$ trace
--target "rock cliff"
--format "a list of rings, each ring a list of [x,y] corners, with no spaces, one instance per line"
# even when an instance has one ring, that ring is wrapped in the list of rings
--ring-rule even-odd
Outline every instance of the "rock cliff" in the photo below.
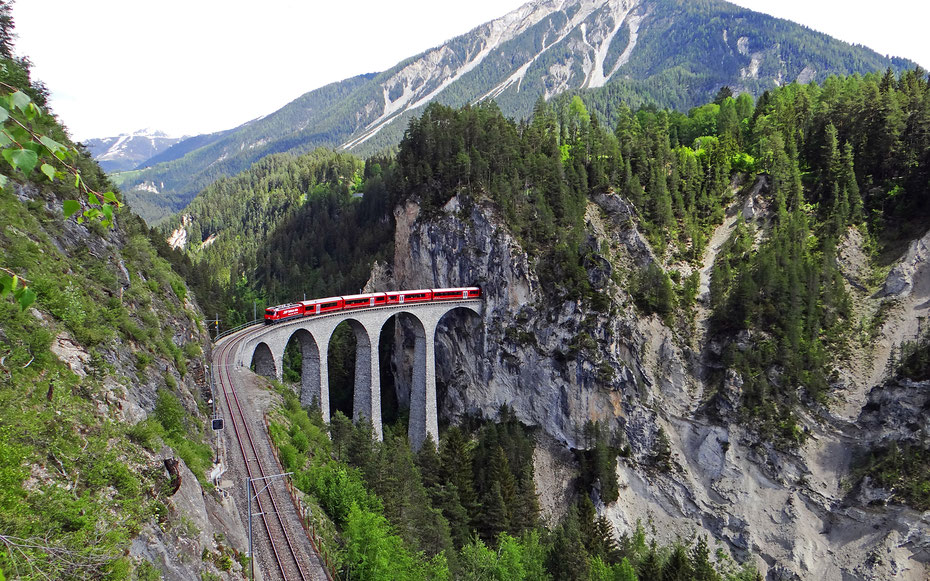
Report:
[[[520,421],[538,426],[564,449],[582,447],[582,427],[592,419],[623,434],[631,453],[618,461],[620,500],[607,505],[597,502],[599,512],[608,516],[619,534],[632,530],[638,520],[649,524],[662,541],[707,532],[739,559],[753,555],[760,570],[770,579],[927,579],[929,516],[898,505],[880,506],[866,503],[849,489],[851,456],[858,446],[883,436],[877,426],[906,425],[915,408],[913,390],[883,390],[885,405],[866,409],[862,427],[826,412],[801,418],[809,437],[799,450],[782,450],[763,440],[729,413],[710,413],[703,381],[702,340],[686,325],[671,328],[656,316],[642,316],[627,291],[627,273],[658,258],[637,230],[635,213],[623,199],[606,193],[590,202],[585,220],[590,252],[586,264],[590,284],[610,300],[597,309],[588,301],[554,301],[536,276],[535,262],[510,233],[492,204],[455,196],[439,211],[426,215],[414,201],[397,208],[394,264],[380,265],[369,287],[409,288],[480,285],[486,302],[483,317],[453,312],[437,333],[437,378],[441,416],[451,420],[469,413],[493,418],[503,403],[513,408]],[[562,490],[541,490],[545,513],[558,515],[557,498],[565,498],[570,478],[544,476],[543,481]],[[406,391],[403,330],[398,330],[397,385],[401,402]],[[668,435],[672,456],[666,468],[653,461],[661,429]],[[741,376],[729,371],[721,400],[737,403]],[[550,445],[536,467],[564,466],[568,460]],[[891,278],[913,276],[896,268]]]

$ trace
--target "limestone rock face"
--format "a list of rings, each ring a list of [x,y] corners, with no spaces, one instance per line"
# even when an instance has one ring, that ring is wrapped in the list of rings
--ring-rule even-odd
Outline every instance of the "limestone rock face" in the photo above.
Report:
[[[907,297],[912,291],[917,283],[915,276],[930,259],[930,231],[924,237],[911,243],[905,256],[889,273],[882,290],[882,295],[903,298]]]
[[[726,347],[707,345],[690,328],[670,328],[658,318],[639,313],[627,292],[626,273],[660,259],[637,229],[634,208],[615,194],[594,196],[585,216],[590,284],[607,300],[561,300],[542,286],[536,272],[536,258],[527,253],[490,202],[454,196],[441,210],[424,211],[413,201],[395,209],[396,231],[394,264],[377,266],[369,290],[480,285],[485,299],[482,316],[454,311],[441,320],[436,338],[437,387],[440,416],[451,421],[471,413],[494,419],[503,403],[511,407],[522,422],[541,427],[547,444],[535,464],[549,476],[536,475],[547,518],[558,518],[560,504],[570,497],[569,458],[552,447],[581,448],[583,425],[592,419],[621,434],[630,454],[618,460],[619,500],[609,505],[596,501],[599,512],[609,518],[619,534],[633,529],[638,521],[652,523],[661,542],[704,531],[741,559],[756,554],[758,569],[770,579],[926,579],[927,517],[901,506],[864,506],[841,482],[849,478],[853,449],[877,434],[846,422],[801,418],[808,442],[796,451],[784,451],[763,440],[738,416],[742,379],[734,370],[723,370],[723,387],[708,387],[703,378],[715,371],[705,367],[700,353]],[[409,342],[398,324],[394,366],[399,401],[409,389]],[[740,219],[764,223],[766,210],[756,187],[742,207]],[[874,420],[883,423],[886,414],[908,414],[923,405],[905,396]],[[667,458],[657,462],[663,432],[671,450]],[[561,458],[563,470],[554,475],[552,466]]]

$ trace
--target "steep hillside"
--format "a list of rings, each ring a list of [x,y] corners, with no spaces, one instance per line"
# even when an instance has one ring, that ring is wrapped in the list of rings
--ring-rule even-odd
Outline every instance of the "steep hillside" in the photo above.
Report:
[[[303,152],[318,146],[341,147],[364,154],[397,144],[410,117],[431,101],[457,106],[493,98],[508,116],[528,117],[537,99],[579,89],[604,91],[614,103],[619,96],[635,107],[644,102],[684,109],[707,101],[723,85],[758,96],[764,90],[795,81],[823,80],[830,74],[862,73],[910,66],[906,60],[885,58],[863,47],[848,45],[790,22],[755,13],[718,0],[698,3],[670,0],[538,0],[381,73],[356,77],[310,92],[276,112],[235,129],[203,139],[205,143],[193,151],[177,150],[178,158],[160,163],[126,182],[127,198],[150,223],[184,207],[197,192],[219,177],[239,172],[266,154],[287,151]]]
[[[487,304],[481,321],[465,315],[440,333],[436,354],[441,407],[451,417],[495,416],[502,402],[513,407],[516,417],[571,447],[585,447],[586,422],[598,421],[617,443],[616,490],[604,476],[588,490],[619,533],[629,534],[639,522],[651,521],[664,539],[688,538],[694,530],[707,532],[736,555],[753,558],[770,579],[924,579],[927,573],[926,460],[926,422],[918,416],[928,403],[927,381],[874,379],[870,369],[895,369],[887,344],[928,313],[924,240],[915,242],[884,282],[868,252],[868,236],[887,236],[903,222],[924,233],[929,230],[925,160],[908,169],[898,163],[912,154],[925,158],[924,145],[893,160],[862,146],[866,142],[905,139],[896,122],[876,124],[872,132],[838,130],[862,122],[869,98],[883,99],[895,119],[923,119],[903,131],[913,137],[927,124],[927,75],[913,72],[899,82],[873,77],[775,91],[733,122],[749,131],[730,133],[721,123],[733,99],[722,103],[713,136],[675,142],[702,116],[699,110],[687,121],[661,112],[639,111],[612,135],[585,123],[582,106],[562,118],[560,148],[534,148],[537,117],[526,127],[465,131],[463,144],[441,138],[448,126],[470,126],[471,111],[452,113],[433,106],[409,129],[398,154],[400,183],[411,184],[406,203],[396,209],[395,257],[371,289],[481,284]],[[910,346],[904,361],[913,378],[925,368],[918,350]],[[468,172],[482,161],[499,160],[506,151],[511,161],[486,171]],[[904,182],[897,211],[879,201]],[[707,333],[694,333],[704,315],[698,299],[710,310]],[[564,179],[540,170],[561,159]],[[409,337],[399,331],[394,353],[409,350]],[[701,291],[701,270],[713,263],[706,291]],[[409,376],[396,378],[399,393],[409,388]]]
[[[55,175],[51,167],[63,167],[46,147],[74,148],[61,126],[41,110],[43,93],[30,87],[24,61],[3,59],[0,82],[23,87],[23,93],[0,92],[7,131],[25,148],[4,144],[4,186],[0,192],[0,261],[4,291],[0,308],[0,579],[189,579],[204,575],[220,578],[220,562],[230,561],[229,571],[237,550],[243,548],[241,529],[218,495],[208,494],[214,454],[206,432],[209,392],[205,372],[209,342],[201,313],[187,287],[163,255],[169,254],[163,244],[153,242],[145,222],[125,209],[115,211],[107,226],[94,215],[109,216],[86,192],[75,187],[72,175]],[[103,172],[86,155],[62,155],[92,192],[110,189]],[[25,309],[6,292],[13,275],[33,292],[35,300]],[[75,211],[68,200],[83,200],[89,212],[64,218]],[[48,168],[31,170],[32,158],[30,151]]]

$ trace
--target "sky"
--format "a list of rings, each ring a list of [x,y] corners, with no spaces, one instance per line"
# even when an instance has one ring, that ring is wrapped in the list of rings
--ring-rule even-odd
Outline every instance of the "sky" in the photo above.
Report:
[[[17,36],[15,52],[32,60],[34,77],[44,82],[51,91],[51,106],[76,140],[112,136],[145,128],[157,129],[178,137],[227,129],[272,112],[306,92],[361,73],[378,72],[520,6],[524,0],[464,0],[455,2],[430,0],[345,0],[334,2],[315,0],[168,0],[145,2],[132,0],[14,0],[13,13]],[[795,21],[845,41],[863,44],[883,54],[907,57],[930,70],[930,46],[925,31],[930,9],[923,0],[884,0],[880,3],[857,0],[735,0],[738,5]]]

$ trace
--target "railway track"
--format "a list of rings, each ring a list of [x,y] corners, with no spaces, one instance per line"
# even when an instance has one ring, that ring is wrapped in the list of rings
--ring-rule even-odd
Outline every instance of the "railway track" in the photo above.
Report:
[[[306,581],[328,578],[322,569],[313,566],[317,561],[316,556],[302,551],[281,510],[292,502],[287,493],[282,491],[283,483],[269,478],[280,472],[277,462],[263,454],[253,435],[235,389],[232,373],[235,363],[232,359],[236,346],[248,337],[250,330],[244,330],[219,344],[213,366],[217,384],[228,411],[227,421],[232,428],[242,458],[245,475],[255,484],[251,494],[256,504],[246,505],[251,509],[256,505],[258,519],[253,519],[253,534],[259,529],[265,532],[264,538],[270,550],[266,551],[270,561],[264,561],[264,579],[278,577],[287,581]],[[298,525],[301,536],[304,530]],[[256,547],[265,543],[255,543]],[[253,563],[257,560],[253,554]]]

